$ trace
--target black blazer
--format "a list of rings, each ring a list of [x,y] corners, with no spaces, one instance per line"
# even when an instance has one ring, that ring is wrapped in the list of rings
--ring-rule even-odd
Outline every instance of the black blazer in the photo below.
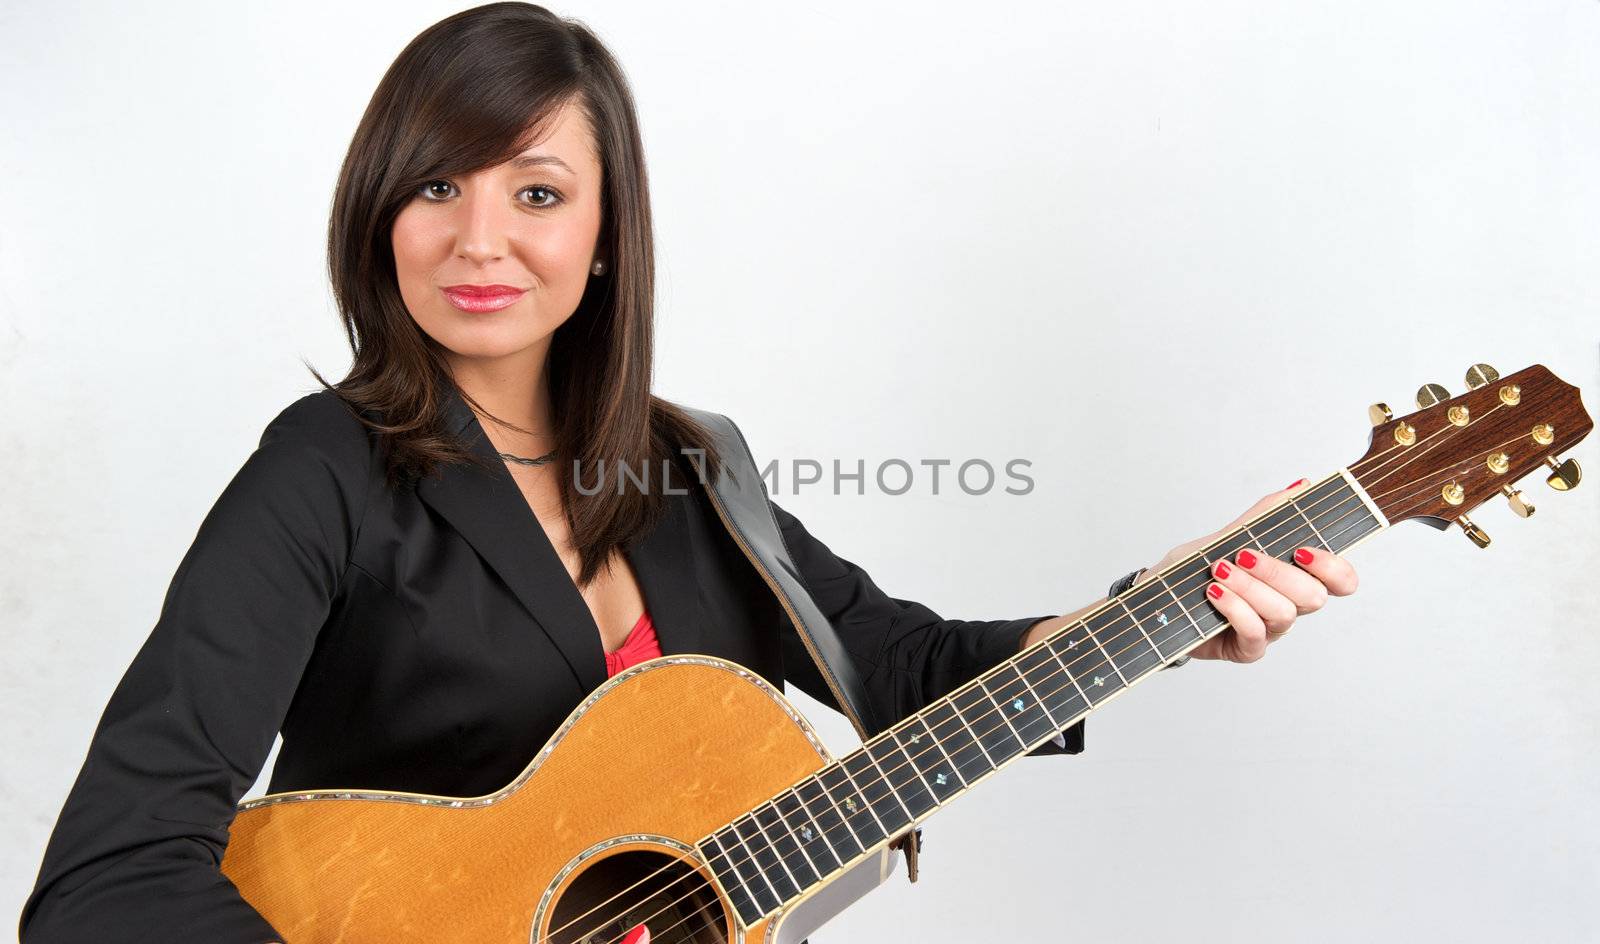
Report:
[[[268,791],[363,788],[473,797],[500,789],[519,773],[569,713],[607,675],[599,632],[579,592],[507,470],[455,465],[409,489],[387,487],[377,442],[337,396],[321,390],[292,403],[267,426],[258,446],[209,511],[175,573],[154,628],[109,700],[60,815],[20,922],[22,942],[193,940],[250,944],[281,939],[218,870],[237,802],[255,780],[280,729],[284,738]],[[664,653],[704,653],[743,664],[777,686],[787,680],[827,705],[835,702],[778,601],[733,541],[684,466],[661,523],[626,554],[637,574]],[[919,603],[888,597],[858,566],[836,556],[775,502],[772,508],[809,593],[842,637],[880,718],[901,719],[1016,652],[1025,629],[1052,614],[986,622],[945,619]],[[487,458],[495,455],[474,414],[452,390],[449,424]],[[1082,750],[1082,723],[1068,729],[1066,743],[1042,754]]]

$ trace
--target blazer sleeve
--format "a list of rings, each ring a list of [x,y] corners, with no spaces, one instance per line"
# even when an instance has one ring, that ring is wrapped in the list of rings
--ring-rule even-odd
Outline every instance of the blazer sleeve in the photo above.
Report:
[[[1019,652],[1022,637],[1034,624],[1060,614],[1047,614],[1014,619],[968,621],[944,618],[922,603],[891,597],[879,588],[861,567],[835,554],[793,515],[768,498],[789,552],[809,593],[843,640],[879,717],[897,720],[915,712]],[[783,646],[786,679],[822,703],[839,707],[793,626],[785,622]],[[1059,738],[1034,750],[1032,754],[1080,753],[1084,748],[1083,721],[1064,728]]]
[[[47,845],[37,882],[20,915],[21,944],[182,940],[251,944],[283,940],[274,928],[247,904],[219,868],[237,802],[254,782],[270,750],[348,564],[365,500],[370,456],[361,422],[332,394],[324,391],[303,398],[282,411],[206,515],[167,590],[157,621],[108,701]]]

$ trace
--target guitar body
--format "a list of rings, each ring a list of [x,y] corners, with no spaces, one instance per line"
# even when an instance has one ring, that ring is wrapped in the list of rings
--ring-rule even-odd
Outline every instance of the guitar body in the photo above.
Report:
[[[749,929],[739,927],[734,911],[695,847],[697,841],[831,760],[811,728],[779,692],[744,668],[705,656],[668,656],[632,667],[609,680],[580,705],[518,778],[495,794],[469,799],[357,790],[275,794],[241,804],[220,869],[290,944],[428,942],[595,944],[619,941],[634,924],[647,920],[654,942],[794,942],[889,876],[896,855],[880,848],[834,881]]]

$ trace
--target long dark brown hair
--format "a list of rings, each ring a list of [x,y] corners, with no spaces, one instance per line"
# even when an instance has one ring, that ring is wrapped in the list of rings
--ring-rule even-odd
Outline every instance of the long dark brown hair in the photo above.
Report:
[[[331,385],[311,367],[315,379],[343,399],[380,438],[390,486],[411,484],[446,463],[483,461],[443,421],[450,389],[487,415],[452,379],[439,345],[419,327],[400,298],[390,235],[396,217],[422,185],[433,179],[467,174],[508,161],[539,137],[545,122],[569,102],[581,110],[594,134],[602,169],[600,257],[608,261],[609,275],[591,279],[577,309],[552,337],[546,366],[556,437],[555,462],[559,469],[652,471],[651,487],[603,488],[591,495],[578,491],[571,475],[558,475],[562,502],[581,561],[579,584],[590,582],[613,553],[644,535],[664,510],[657,478],[667,461],[686,468],[682,449],[704,450],[707,476],[722,464],[707,431],[679,407],[652,394],[654,262],[651,214],[642,144],[633,97],[618,63],[588,27],[529,2],[495,2],[459,12],[427,28],[408,44],[383,76],[354,134],[334,192],[328,234],[328,261],[332,287],[354,357],[347,377]],[[586,492],[597,473],[582,472]]]

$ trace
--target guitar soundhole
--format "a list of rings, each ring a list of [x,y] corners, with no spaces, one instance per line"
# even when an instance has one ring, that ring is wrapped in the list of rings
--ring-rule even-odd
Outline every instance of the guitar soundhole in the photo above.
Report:
[[[713,886],[689,863],[655,851],[627,851],[593,861],[572,879],[557,901],[547,924],[548,936],[539,939],[540,944],[618,944],[634,926],[644,922],[650,932],[652,944],[726,944],[728,919]]]

